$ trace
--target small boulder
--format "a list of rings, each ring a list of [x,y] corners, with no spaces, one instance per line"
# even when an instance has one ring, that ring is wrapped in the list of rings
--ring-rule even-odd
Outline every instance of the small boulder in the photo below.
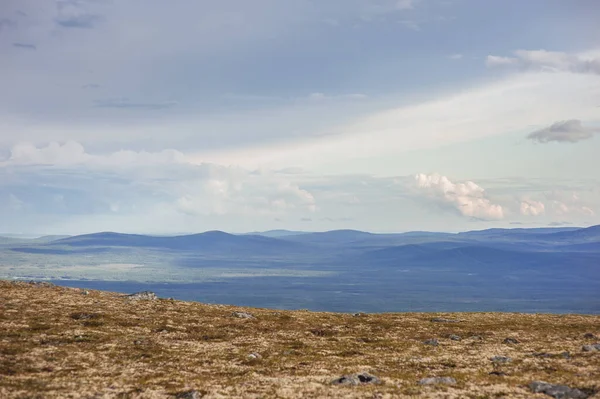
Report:
[[[191,390],[179,393],[176,395],[176,399],[201,399],[203,395],[198,391],[196,390]]]
[[[582,351],[587,352],[593,352],[600,351],[600,344],[593,344],[589,345],[585,345],[582,347]]]
[[[372,375],[368,373],[360,373],[342,376],[331,381],[331,385],[347,385],[354,386],[368,384],[380,384],[381,382],[377,377]]]
[[[258,353],[252,353],[247,356],[247,358],[250,360],[258,360],[262,359],[262,356]]]
[[[555,385],[551,384],[541,381],[535,381],[529,384],[530,390],[535,393],[543,393],[552,397],[556,399],[586,399],[589,395],[579,389],[571,388],[567,386],[563,385]]]
[[[252,313],[244,312],[233,312],[232,315],[232,317],[246,319],[250,319],[254,318],[254,315],[250,314]]]
[[[424,378],[418,381],[419,386],[420,385],[435,385],[442,384],[451,385],[456,384],[456,380],[454,378],[450,377],[430,377],[428,378]]]
[[[513,344],[518,344],[520,343],[517,339],[509,337],[503,340],[503,343],[506,344],[512,345]]]
[[[449,336],[449,339],[455,341],[461,341],[462,338],[460,336],[453,334]]]
[[[585,334],[584,334],[583,338],[588,339],[597,339],[597,337],[592,333],[587,333]]]
[[[130,301],[141,301],[139,300],[148,301],[157,300],[158,298],[155,293],[154,293],[150,291],[141,291],[143,292],[139,292],[131,294],[126,296]]]
[[[433,346],[439,346],[439,341],[436,339],[429,339],[424,341],[423,340],[423,344]]]
[[[508,363],[512,362],[512,358],[504,356],[495,356],[489,359],[494,363]]]

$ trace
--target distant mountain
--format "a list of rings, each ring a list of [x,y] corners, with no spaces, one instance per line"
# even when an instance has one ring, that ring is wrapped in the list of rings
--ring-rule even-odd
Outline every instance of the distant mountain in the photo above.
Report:
[[[262,236],[252,235],[238,236],[219,231],[210,231],[204,233],[189,235],[165,237],[107,232],[69,237],[50,242],[47,246],[92,247],[133,247],[193,251],[200,253],[205,252],[209,253],[224,252],[232,255],[250,253],[258,253],[262,254],[291,251],[300,249],[298,244]]]
[[[245,233],[241,235],[255,235],[274,238],[292,236],[307,234],[311,234],[310,232],[298,231],[294,231],[279,229],[275,230],[271,230],[262,232],[257,232]]]

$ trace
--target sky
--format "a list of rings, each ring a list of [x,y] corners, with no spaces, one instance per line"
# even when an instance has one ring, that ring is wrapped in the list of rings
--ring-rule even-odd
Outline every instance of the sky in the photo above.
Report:
[[[600,2],[593,0],[507,0],[500,2],[473,0],[119,0],[1,0],[0,5],[0,234],[76,234],[106,231],[158,234],[173,234],[220,230],[236,233],[280,229],[311,231],[357,229],[375,232],[458,231],[499,228],[600,225],[600,23]]]

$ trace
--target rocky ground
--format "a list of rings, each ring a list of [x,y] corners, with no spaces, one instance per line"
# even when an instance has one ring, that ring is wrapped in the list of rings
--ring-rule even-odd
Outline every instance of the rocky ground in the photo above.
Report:
[[[315,398],[334,397],[367,398],[421,397],[434,398],[600,398],[600,316],[486,313],[452,314],[342,314],[254,309],[157,299],[151,294],[129,296],[113,293],[56,287],[42,283],[0,282],[0,398],[202,398],[240,397],[257,398]]]

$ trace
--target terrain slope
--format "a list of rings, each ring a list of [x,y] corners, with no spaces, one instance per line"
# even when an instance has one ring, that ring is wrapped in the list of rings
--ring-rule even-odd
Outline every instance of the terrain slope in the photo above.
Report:
[[[594,350],[600,335],[600,316],[490,313],[433,314],[429,313],[343,314],[244,308],[160,299],[141,300],[115,293],[58,287],[50,284],[0,281],[0,398],[208,398],[233,397],[263,398],[328,397],[373,398],[412,397],[443,398],[550,398],[529,385],[536,380],[565,385],[578,391],[567,397],[600,397],[600,351]],[[355,373],[367,373],[379,379],[357,385],[332,383],[336,378]],[[430,377],[450,377],[430,385],[425,385]]]

